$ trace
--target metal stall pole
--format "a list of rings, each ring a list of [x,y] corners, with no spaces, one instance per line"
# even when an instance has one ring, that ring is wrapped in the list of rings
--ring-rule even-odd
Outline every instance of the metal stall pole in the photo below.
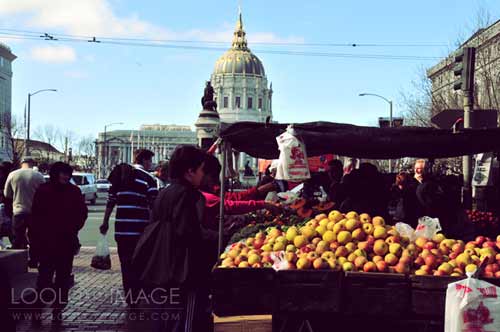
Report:
[[[223,248],[223,240],[224,218],[224,209],[225,187],[225,179],[227,154],[226,147],[224,141],[221,141],[219,148],[222,154],[222,158],[221,163],[222,168],[220,178],[221,185],[220,186],[220,200],[219,223],[219,229],[218,250],[218,255],[222,254]]]

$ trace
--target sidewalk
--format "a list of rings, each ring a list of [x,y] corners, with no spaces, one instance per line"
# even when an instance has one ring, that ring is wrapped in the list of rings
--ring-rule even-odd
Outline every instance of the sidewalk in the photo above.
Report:
[[[112,249],[112,269],[107,271],[101,271],[90,267],[90,262],[94,252],[94,248],[85,247],[81,249],[80,254],[75,258],[73,272],[75,276],[75,285],[70,292],[70,302],[63,313],[63,322],[57,329],[53,328],[51,320],[52,318],[50,310],[46,310],[42,315],[42,326],[38,328],[34,327],[29,319],[29,314],[23,314],[28,320],[18,320],[17,331],[69,331],[73,332],[82,331],[100,331],[104,332],[119,331],[151,331],[150,325],[145,316],[138,313],[129,313],[125,303],[121,299],[120,293],[122,289],[120,267],[116,249]]]
[[[52,316],[49,308],[42,315],[42,327],[34,327],[31,322],[29,312],[24,312],[16,318],[18,332],[38,331],[43,332],[53,332],[57,331],[66,332],[138,332],[151,331],[154,322],[146,312],[139,313],[129,312],[126,305],[121,297],[122,284],[119,259],[115,248],[111,248],[112,269],[107,271],[97,270],[89,266],[95,250],[93,247],[82,247],[79,255],[75,257],[73,272],[75,276],[75,286],[70,290],[69,303],[63,314],[63,323],[57,327],[52,326]],[[270,316],[238,316],[225,318],[213,317],[216,324],[215,331],[221,332],[232,331],[254,331],[258,332],[271,330],[271,323]]]

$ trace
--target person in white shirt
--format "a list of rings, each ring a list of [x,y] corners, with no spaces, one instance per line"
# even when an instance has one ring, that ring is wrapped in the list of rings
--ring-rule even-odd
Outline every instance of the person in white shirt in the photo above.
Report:
[[[32,159],[26,159],[22,161],[21,168],[10,173],[7,178],[4,189],[4,196],[9,199],[13,199],[13,213],[12,228],[13,238],[12,249],[26,249],[28,242],[26,231],[31,219],[31,210],[33,198],[36,190],[45,180],[42,174],[32,169],[34,163]]]

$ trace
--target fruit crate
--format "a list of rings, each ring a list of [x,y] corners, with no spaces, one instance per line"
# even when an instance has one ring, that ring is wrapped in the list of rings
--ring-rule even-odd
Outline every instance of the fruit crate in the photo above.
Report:
[[[251,268],[246,269],[236,268],[214,268],[212,272],[212,288],[214,312],[217,316],[254,315],[271,314],[275,295],[275,279],[276,273],[274,269],[270,268]]]
[[[431,316],[434,317],[443,318],[445,313],[446,292],[447,290],[448,284],[458,281],[465,277],[434,276],[419,276],[413,275],[410,277],[411,287],[411,300],[412,312],[417,315]]]
[[[342,272],[329,270],[285,270],[277,272],[277,300],[276,312],[288,313],[293,312],[307,313],[311,312],[318,313],[334,313],[340,311],[341,289],[343,274]]]
[[[346,272],[343,284],[342,307],[346,314],[360,314],[393,316],[398,315],[408,314],[410,307],[410,282],[405,274],[388,273],[354,272]]]

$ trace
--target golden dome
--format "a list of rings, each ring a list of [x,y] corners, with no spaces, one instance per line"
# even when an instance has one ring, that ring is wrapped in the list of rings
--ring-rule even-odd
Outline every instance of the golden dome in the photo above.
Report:
[[[264,68],[261,61],[253,54],[247,46],[246,34],[243,28],[242,17],[240,12],[235,31],[233,35],[232,47],[219,58],[216,62],[214,70],[214,74],[239,74],[246,75],[265,76]]]

